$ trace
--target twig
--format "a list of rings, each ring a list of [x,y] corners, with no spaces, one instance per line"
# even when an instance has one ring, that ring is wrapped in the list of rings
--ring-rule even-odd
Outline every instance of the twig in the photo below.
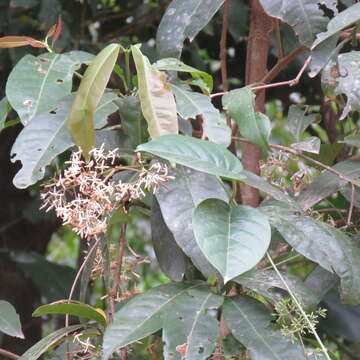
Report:
[[[281,37],[281,33],[278,19],[274,19],[274,25],[276,40],[277,47],[278,57],[279,60],[283,58],[284,56],[282,41]]]
[[[347,224],[348,226],[351,225],[352,214],[353,212],[355,196],[355,188],[354,184],[351,184],[352,190],[351,195],[351,199],[349,211],[347,220]]]
[[[275,144],[268,143],[269,147],[289,153],[293,154],[306,160],[330,172],[336,175],[343,180],[348,182],[354,185],[358,186],[360,185],[357,181],[352,179],[347,176],[328,166],[308,156],[301,153],[297,150],[287,147]],[[231,138],[235,141],[240,141],[246,143],[251,143],[251,141],[245,138],[237,137],[233,137]]]
[[[11,359],[15,359],[15,360],[20,358],[20,356],[16,354],[1,348],[0,349],[0,355],[2,355],[6,357]]]
[[[228,87],[227,74],[227,62],[226,64],[227,56],[227,50],[226,46],[227,38],[228,27],[229,5],[229,1],[225,0],[224,4],[223,17],[222,29],[220,43],[220,51],[221,69],[221,73],[223,89],[226,93],[229,89]]]
[[[340,214],[342,213],[346,213],[348,211],[344,209],[330,208],[324,208],[322,209],[317,210],[318,213],[329,213],[336,212]]]

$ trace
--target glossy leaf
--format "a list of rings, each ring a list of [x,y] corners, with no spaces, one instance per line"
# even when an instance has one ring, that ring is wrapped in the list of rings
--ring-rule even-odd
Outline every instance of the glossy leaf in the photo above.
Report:
[[[62,328],[48,335],[42,339],[25,352],[18,360],[36,360],[49,349],[52,345],[56,343],[70,332],[76,331],[84,327],[83,325],[74,325]]]
[[[79,317],[83,317],[97,322],[104,327],[106,324],[106,318],[99,312],[94,308],[89,305],[80,303],[70,302],[69,304],[67,300],[62,300],[49,304],[40,306],[33,312],[32,316],[36,317],[44,315],[55,314],[66,314],[75,316]]]
[[[354,24],[360,20],[360,3],[356,3],[338,14],[338,15],[332,18],[327,25],[327,31],[318,34],[316,39],[312,45],[312,50],[318,46],[323,42],[338,33],[342,30]]]
[[[291,144],[292,148],[300,151],[304,151],[316,154],[319,154],[320,152],[321,141],[318,137],[312,136],[311,137],[305,138],[303,141]]]
[[[256,209],[246,206],[238,206],[230,207],[226,202],[216,199],[207,199],[198,205],[194,212],[193,219],[193,227],[196,240],[202,252],[209,261],[221,274],[224,278],[225,283],[237,276],[253,268],[262,258],[265,254],[270,243],[271,235],[271,230],[270,225],[266,217]]]
[[[27,36],[7,36],[3,37],[0,37],[0,48],[12,48],[26,46],[43,47],[41,48],[45,47],[45,45],[38,42],[37,40]]]
[[[305,111],[294,105],[291,105],[289,109],[288,116],[288,126],[290,131],[293,135],[296,140],[299,141],[301,136],[310,124],[311,124],[315,121],[317,117],[316,114],[313,114],[305,115]]]
[[[210,264],[201,251],[195,239],[192,224],[192,215],[197,205],[207,198],[214,198],[228,201],[228,197],[220,182],[216,177],[180,166],[177,166],[175,170],[171,172],[171,176],[175,176],[175,180],[167,183],[156,195],[158,201],[160,206],[163,218],[167,226],[172,233],[176,242],[182,250],[192,261],[195,266],[207,277],[213,275],[217,275],[215,268]]]
[[[205,27],[221,6],[225,0],[211,0],[213,1],[201,0],[196,1],[190,0],[173,0],[170,4],[161,20],[156,37],[156,45],[159,58],[173,57],[178,58],[180,57],[185,39],[189,38],[191,42],[199,32]]]
[[[267,14],[289,24],[294,30],[298,36],[300,42],[310,48],[315,38],[315,35],[326,29],[328,18],[324,16],[323,12],[318,6],[317,1],[311,0],[259,0],[262,6]]]
[[[252,298],[244,296],[237,296],[235,297],[227,297],[224,302],[223,308],[223,314],[227,324],[235,338],[241,342],[248,350],[252,359],[257,360],[305,360],[305,356],[301,347],[298,343],[291,343],[277,331],[271,329],[271,323],[272,319],[271,314],[267,308],[260,302]]]
[[[136,151],[146,152],[165,159],[171,162],[175,162],[182,165],[210,174],[236,180],[242,180],[244,177],[242,173],[243,168],[241,162],[229,151],[222,146],[212,142],[201,140],[187,136],[175,135],[167,135],[155,139],[147,143],[141,145],[137,147]]]
[[[152,241],[155,253],[161,269],[168,277],[174,281],[180,281],[182,280],[186,270],[188,262],[185,254],[177,244],[172,233],[164,221],[159,204],[155,197],[154,197],[151,210],[151,229]]]
[[[72,80],[73,74],[82,64],[91,61],[92,55],[84,52],[76,51],[65,54],[57,54],[53,53],[43,54],[37,57],[31,55],[27,55],[20,60],[13,69],[9,76],[6,86],[6,95],[9,102],[13,108],[18,114],[22,123],[26,126],[36,115],[50,110],[56,106],[61,99],[70,94],[72,86]]]
[[[211,75],[203,71],[201,71],[195,68],[185,64],[178,59],[174,58],[165,58],[158,60],[156,63],[152,64],[159,70],[183,72],[190,73],[192,77],[196,80],[197,79],[201,79],[204,83],[209,94],[212,92],[213,86],[213,79]]]
[[[203,136],[205,136],[211,141],[222,144],[227,148],[231,142],[231,129],[227,124],[225,118],[221,116],[219,110],[215,108],[208,96],[198,93],[184,90],[183,88],[174,85],[170,85],[176,97],[177,111],[182,118],[187,119],[195,119],[197,115],[202,115],[203,124],[202,122],[203,132]]]
[[[270,135],[271,127],[270,120],[263,114],[259,113],[255,113],[254,107],[255,105],[255,95],[248,86],[244,88],[233,90],[225,94],[222,98],[222,103],[224,108],[231,117],[237,124],[241,135],[260,147],[266,152],[269,149],[268,144],[268,139]]]
[[[171,283],[153,288],[146,292],[138,295],[133,298],[123,306],[116,314],[114,320],[107,328],[104,334],[103,347],[103,360],[107,360],[112,354],[116,350],[143,338],[157,331],[163,327],[164,315],[166,310],[170,310],[174,302],[185,293],[192,289],[204,287],[204,283],[187,283],[184,282],[175,284]]]
[[[67,126],[70,134],[75,144],[82,148],[85,158],[88,158],[88,152],[92,149],[95,144],[95,133],[93,119],[96,108],[100,100],[103,95],[118,56],[120,47],[118,44],[110,44],[101,51],[94,59],[86,70],[81,81],[79,88],[76,93],[75,99],[72,105],[71,110],[67,119]]]
[[[134,96],[129,96],[124,98],[123,98],[116,101],[121,119],[121,124],[124,131],[130,138],[133,146],[135,147],[143,143],[148,139],[149,135],[147,129],[147,124],[143,116],[141,111],[140,102],[138,98]]]
[[[286,288],[281,280],[274,270],[261,270],[253,269],[233,279],[236,282],[247,288],[252,290],[263,296],[273,303],[274,305],[285,295],[281,292],[275,290],[279,289],[286,291]],[[302,282],[303,281],[295,276],[284,272],[282,275],[296,297],[305,308],[310,309],[315,308],[319,301],[316,296],[312,293],[312,289]]]
[[[19,338],[24,339],[24,336],[22,332],[20,320],[19,316],[16,312],[15,308],[7,301],[0,300],[0,331],[10,336],[18,337]]]
[[[342,301],[349,305],[356,305],[360,303],[360,244],[349,237],[343,232],[322,222],[306,216],[291,214],[288,209],[272,206],[261,207],[261,211],[268,215],[271,225],[275,227],[283,237],[295,250],[311,260],[317,263],[330,272],[334,272],[341,278],[341,293]]]
[[[164,317],[163,332],[164,352],[164,360],[204,360],[209,358],[215,348],[217,338],[219,333],[217,317],[217,309],[222,305],[223,297],[210,292],[210,286],[205,286],[197,288],[190,289],[172,302],[171,309],[169,308]]]
[[[11,109],[10,105],[7,100],[5,96],[0,102],[0,132],[4,129],[5,125],[5,122],[9,113]]]
[[[178,133],[178,123],[175,99],[168,82],[165,73],[161,72],[151,65],[147,57],[142,54],[138,45],[131,46],[131,49],[137,71],[139,91],[139,96],[142,112],[148,124],[148,130],[151,138],[155,138],[159,136]]]

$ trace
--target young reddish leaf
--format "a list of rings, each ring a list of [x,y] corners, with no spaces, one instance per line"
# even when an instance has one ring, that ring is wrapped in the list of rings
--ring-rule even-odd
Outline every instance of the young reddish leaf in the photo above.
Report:
[[[34,47],[44,47],[46,46],[40,43],[36,40],[30,37],[24,36],[6,36],[0,38],[0,48],[12,48],[17,47],[28,46],[30,45]]]
[[[56,28],[55,33],[53,37],[52,43],[54,44],[57,41],[61,34],[63,26],[63,23],[61,15],[59,15],[57,25],[56,23]]]
[[[53,24],[55,25],[52,25],[48,32],[46,36],[46,38],[50,38],[55,34],[57,26],[57,24]]]
[[[33,47],[38,48],[45,48],[46,46],[45,44],[37,40],[30,37],[27,37],[28,44]]]

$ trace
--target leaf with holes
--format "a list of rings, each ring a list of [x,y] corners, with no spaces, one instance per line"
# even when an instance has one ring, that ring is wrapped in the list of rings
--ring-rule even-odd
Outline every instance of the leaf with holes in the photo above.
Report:
[[[179,86],[171,85],[176,98],[177,111],[182,118],[187,119],[195,119],[197,115],[201,115],[203,120],[202,127],[203,125],[203,135],[207,137],[211,141],[222,144],[227,148],[231,142],[231,129],[227,124],[225,118],[221,116],[219,110],[214,107],[209,97],[203,94],[185,90]]]
[[[10,336],[18,337],[19,338],[24,339],[24,336],[22,332],[20,320],[19,316],[14,308],[10,303],[6,301],[0,300],[0,331]]]
[[[236,206],[232,207],[224,201],[216,199],[207,199],[198,205],[194,212],[193,219],[193,227],[196,240],[202,252],[212,265],[221,273],[224,278],[225,283],[237,276],[249,270],[257,264],[265,254],[270,243],[271,235],[271,228],[266,216],[265,216],[256,209],[246,206]]]

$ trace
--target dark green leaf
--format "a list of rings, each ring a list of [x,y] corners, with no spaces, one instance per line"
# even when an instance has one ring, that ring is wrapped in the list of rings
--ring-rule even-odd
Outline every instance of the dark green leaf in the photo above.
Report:
[[[32,316],[36,317],[44,315],[53,314],[66,314],[75,316],[82,317],[93,320],[99,323],[100,325],[105,326],[106,324],[106,318],[99,312],[94,308],[89,305],[85,304],[70,302],[69,304],[67,300],[62,300],[49,304],[40,306],[33,312]]]
[[[210,174],[236,180],[242,180],[244,177],[242,173],[243,168],[241,162],[229,151],[219,144],[186,136],[176,135],[168,135],[159,137],[147,143],[141,145],[137,147],[136,151],[143,151],[160,157],[173,162]]]
[[[177,165],[176,170],[170,173],[176,179],[170,182],[155,195],[159,203],[165,223],[174,236],[175,240],[184,253],[189,257],[197,268],[207,277],[216,273],[216,271],[210,264],[201,251],[195,239],[192,227],[192,215],[197,205],[207,198],[215,198],[228,201],[228,196],[222,187],[220,182],[216,177],[189,169]]]
[[[345,136],[343,142],[351,146],[360,147],[360,135],[358,134],[356,135],[351,135]]]
[[[154,196],[151,212],[151,227],[152,241],[156,257],[163,272],[170,278],[175,281],[181,281],[185,273],[187,266],[187,258],[181,249],[177,244],[172,233],[169,229],[164,221],[159,204]]]
[[[151,138],[155,138],[159,136],[178,133],[178,123],[175,99],[170,87],[168,81],[164,72],[161,72],[151,65],[147,57],[142,54],[138,45],[130,46],[136,67],[138,79],[139,96],[142,112],[148,124],[148,130]]]
[[[43,354],[54,344],[69,333],[80,329],[84,327],[83,325],[74,325],[62,328],[48,335],[42,339],[25,352],[18,360],[35,360],[39,358]]]
[[[221,6],[224,0],[214,0],[210,1],[206,0],[200,0],[196,1],[190,0],[173,0],[170,4],[161,20],[156,37],[156,41],[158,56],[160,58],[173,57],[178,58],[180,57],[185,39],[189,38],[191,42],[199,32],[204,28]]]
[[[195,119],[197,115],[201,115],[203,120],[202,127],[203,125],[203,135],[207,137],[211,141],[222,144],[227,148],[231,142],[231,128],[226,124],[226,119],[221,116],[219,110],[214,107],[209,97],[203,94],[187,91],[180,87],[171,84],[171,88],[172,88],[176,97],[177,111],[182,118],[187,119]]]
[[[19,338],[24,339],[24,336],[22,332],[20,320],[19,316],[14,308],[10,303],[6,301],[0,300],[0,331],[10,336],[18,337]]]
[[[222,98],[222,103],[224,108],[231,117],[237,124],[241,135],[260,147],[266,152],[269,149],[268,144],[268,140],[271,130],[270,120],[263,113],[255,113],[254,107],[255,105],[255,95],[248,86],[244,88],[233,90],[225,94]]]
[[[294,105],[291,105],[289,109],[288,116],[288,126],[290,131],[293,135],[297,141],[299,141],[301,136],[304,132],[308,126],[316,120],[316,114],[305,115],[305,111]]]
[[[193,219],[193,227],[196,240],[201,250],[209,261],[221,274],[224,278],[225,283],[237,276],[253,268],[262,258],[265,254],[270,243],[271,235],[271,230],[270,225],[266,217],[256,209],[248,206],[238,206],[230,207],[226,202],[216,199],[207,199],[198,205],[194,212]]]
[[[244,296],[225,298],[223,309],[223,314],[227,324],[235,338],[239,340],[249,351],[252,359],[257,360],[306,360],[301,346],[297,343],[291,343],[277,331],[271,330],[271,314],[267,308],[260,302],[252,298]]]
[[[9,111],[10,113],[11,108],[10,104],[8,102],[6,97],[4,97],[0,102],[0,133],[5,127],[5,122],[7,118]]]
[[[70,134],[73,140],[83,151],[85,157],[88,158],[88,152],[92,149],[95,144],[95,138],[94,123],[93,119],[96,108],[104,92],[117,59],[120,47],[118,44],[110,44],[99,53],[91,63],[85,72],[78,89],[67,120],[67,126]]]
[[[107,125],[108,121],[107,120],[109,115],[110,115],[118,110],[118,108],[115,104],[115,102],[118,98],[117,94],[111,93],[105,93],[101,98],[96,108],[96,112],[95,112],[93,120],[95,130],[96,129],[100,129]]]

